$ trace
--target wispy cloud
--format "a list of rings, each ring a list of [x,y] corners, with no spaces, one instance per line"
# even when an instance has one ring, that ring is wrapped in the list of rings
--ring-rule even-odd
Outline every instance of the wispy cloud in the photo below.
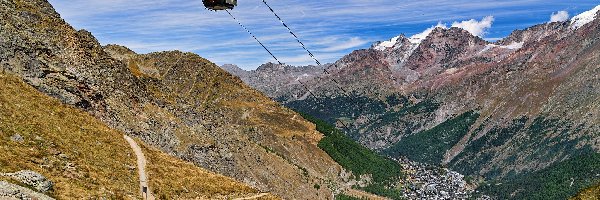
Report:
[[[338,52],[336,51],[351,49],[356,48],[368,43],[368,41],[366,41],[358,37],[353,37],[349,39],[350,40],[339,42],[341,41],[335,41],[334,40],[335,44],[333,44],[329,47],[322,49],[322,51],[327,52]]]
[[[552,13],[550,20],[550,22],[561,22],[569,20],[570,15],[569,14],[567,11],[559,11],[555,13]]]
[[[509,34],[512,30],[548,21],[548,13],[558,10],[565,10],[571,13],[578,13],[589,9],[597,4],[588,0],[573,0],[568,2],[557,0],[508,0],[504,1],[488,0],[473,1],[469,0],[412,0],[408,1],[384,0],[349,0],[345,1],[329,0],[268,0],[271,5],[316,56],[323,62],[333,62],[342,56],[358,48],[368,48],[372,42],[389,39],[401,33],[412,35],[420,33],[439,21],[448,22],[482,18],[492,14],[496,19],[494,28],[485,30],[487,37],[502,37]],[[246,69],[252,69],[267,61],[274,61],[263,49],[224,12],[213,12],[205,10],[200,0],[49,0],[63,17],[76,28],[88,29],[104,44],[115,43],[127,45],[139,53],[176,49],[195,52],[218,64],[232,63],[237,64]],[[244,0],[231,12],[237,17],[283,62],[301,65],[313,64],[312,59],[306,59],[306,53],[260,0]]]

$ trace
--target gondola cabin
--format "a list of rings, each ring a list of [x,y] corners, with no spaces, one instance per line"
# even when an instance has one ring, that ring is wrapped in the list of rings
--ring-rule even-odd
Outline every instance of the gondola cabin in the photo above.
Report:
[[[236,5],[237,7],[237,0],[203,0],[203,3],[206,8],[210,10],[215,10],[213,11],[222,10],[233,9]]]

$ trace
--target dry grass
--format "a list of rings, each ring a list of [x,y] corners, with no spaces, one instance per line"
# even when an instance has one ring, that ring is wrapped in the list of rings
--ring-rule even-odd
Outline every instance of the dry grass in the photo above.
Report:
[[[40,172],[55,183],[54,189],[49,195],[61,199],[97,199],[104,196],[110,199],[139,199],[139,185],[134,154],[120,132],[106,126],[90,115],[70,106],[63,105],[57,100],[42,94],[13,76],[0,73],[0,135],[0,172],[13,172],[26,169]],[[148,162],[147,169],[155,196],[161,199],[226,199],[252,196],[260,192],[248,186],[221,175],[214,174],[189,163],[180,160],[149,147],[138,141],[142,146]],[[10,137],[17,134],[24,138],[23,142],[12,141]],[[272,194],[258,199],[277,199]]]
[[[576,196],[570,199],[573,200],[600,200],[600,185],[596,185],[598,186],[591,187],[582,191]]]
[[[11,76],[0,74],[0,150],[0,172],[13,172],[27,169],[39,172],[51,179],[56,185],[50,195],[62,199],[78,199],[102,197],[113,199],[133,198],[138,196],[138,179],[135,169],[135,157],[120,133],[105,126],[88,114],[71,107],[62,105],[58,100],[45,96],[16,78]],[[10,137],[17,134],[24,138],[23,142],[12,141]]]
[[[227,199],[251,196],[260,192],[244,184],[235,181],[227,177],[209,172],[190,163],[175,159],[147,145],[142,145],[142,148],[148,162],[146,169],[150,180],[150,186],[155,196],[161,199]],[[276,199],[271,196],[271,199]]]

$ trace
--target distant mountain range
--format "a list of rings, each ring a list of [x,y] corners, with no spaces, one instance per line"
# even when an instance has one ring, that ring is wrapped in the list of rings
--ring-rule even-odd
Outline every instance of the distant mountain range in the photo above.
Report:
[[[512,198],[516,199],[544,197],[551,199],[565,198],[575,194],[581,189],[600,183],[600,167],[596,162],[599,157],[600,144],[600,5],[567,21],[547,23],[516,31],[498,42],[488,42],[460,28],[433,27],[425,38],[419,35],[410,37],[401,35],[390,40],[376,43],[369,49],[357,50],[330,65],[296,67],[267,63],[251,71],[244,71],[233,65],[227,65],[222,68],[239,77],[248,84],[290,108],[306,113],[336,124],[338,128],[346,130],[347,135],[369,148],[392,157],[406,157],[419,162],[445,166],[469,176],[481,185],[480,190],[499,199]]]

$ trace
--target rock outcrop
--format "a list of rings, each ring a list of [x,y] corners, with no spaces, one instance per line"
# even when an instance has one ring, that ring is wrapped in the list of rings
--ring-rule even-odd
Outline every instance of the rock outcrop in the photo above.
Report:
[[[54,200],[54,198],[52,198],[44,194],[36,192],[30,189],[13,184],[9,183],[5,181],[0,181],[0,199],[13,200]]]
[[[38,192],[45,193],[52,189],[53,185],[53,182],[49,180],[44,176],[36,172],[29,170],[23,170],[13,173],[8,173],[0,174],[0,176],[10,177],[11,178],[31,187],[36,189]]]

